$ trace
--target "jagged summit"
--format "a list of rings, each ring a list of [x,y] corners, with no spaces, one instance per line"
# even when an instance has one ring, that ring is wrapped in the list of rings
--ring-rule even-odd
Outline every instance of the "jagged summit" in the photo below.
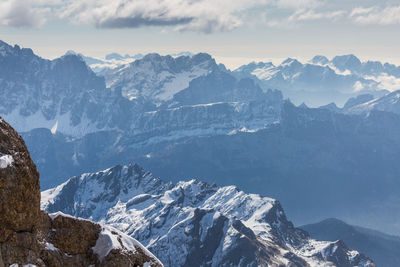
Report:
[[[74,218],[60,213],[48,214],[40,210],[40,195],[39,174],[22,139],[10,125],[0,118],[0,252],[0,266],[36,266],[40,267],[49,266],[138,266],[163,266],[160,262],[137,241],[110,227],[97,224],[86,220]]]
[[[123,66],[110,71],[105,74],[107,86],[114,90],[114,88],[119,88],[125,98],[131,100],[143,98],[155,105],[159,106],[173,100],[175,95],[189,87],[190,82],[200,77],[206,76],[212,72],[224,68],[217,65],[215,61],[209,54],[201,53],[191,56],[181,56],[175,58],[171,56],[162,56],[155,53],[145,55],[142,59],[135,60],[127,66]]]
[[[42,208],[52,212],[59,210],[75,216],[94,219],[111,225],[137,239],[162,260],[166,266],[201,266],[209,264],[213,266],[275,266],[297,264],[297,266],[375,266],[368,258],[346,247],[343,242],[318,242],[310,239],[307,233],[296,228],[288,221],[280,204],[277,200],[254,194],[247,194],[234,186],[220,187],[196,180],[182,181],[175,184],[154,177],[136,164],[120,165],[95,173],[89,173],[74,177],[58,187],[42,192]]]
[[[297,59],[293,58],[288,58],[284,60],[283,60],[281,64],[281,65],[285,65],[298,64],[300,63]]]
[[[398,266],[400,262],[400,256],[398,252],[400,249],[400,237],[385,234],[378,231],[349,224],[336,218],[330,218],[319,222],[302,226],[299,228],[306,230],[314,238],[318,240],[331,240],[331,241],[340,239],[353,248],[361,252],[366,254],[373,259],[377,266]]]
[[[347,69],[347,70],[354,71],[358,71],[360,68],[362,64],[359,58],[352,54],[348,54],[350,55],[336,56],[332,59],[332,62],[339,70],[344,71]]]
[[[8,56],[25,55],[32,55],[33,53],[33,51],[31,49],[27,48],[22,48],[18,45],[16,45],[12,46],[5,42],[0,40],[0,56],[4,57]]]
[[[365,103],[374,99],[374,96],[370,94],[361,94],[363,95],[359,95],[356,97],[351,98],[345,103],[344,108],[345,109],[347,109],[357,105]]]
[[[125,57],[117,53],[110,53],[112,54],[107,54],[105,57],[106,60],[120,60],[126,58],[126,55]]]
[[[388,93],[381,97],[375,98],[370,95],[362,95],[356,98],[349,100],[346,104],[344,108],[344,112],[350,114],[368,114],[372,111],[381,111],[393,113],[400,114],[400,90],[399,90]]]
[[[336,112],[340,112],[341,110],[341,108],[337,107],[337,105],[336,104],[332,102],[333,103],[330,103],[326,105],[319,107],[319,108],[324,109],[331,110],[329,111]]]
[[[326,57],[321,55],[317,55],[308,62],[304,63],[292,58],[287,59],[277,66],[269,66],[265,67],[262,63],[251,63],[240,67],[233,72],[238,77],[242,77],[258,78],[261,88],[274,88],[282,91],[285,98],[290,98],[298,105],[305,101],[309,106],[316,107],[326,105],[334,101],[338,106],[342,106],[350,98],[362,94],[372,94],[376,97],[381,96],[386,92],[398,89],[398,83],[388,84],[388,79],[395,80],[400,77],[400,67],[390,64],[385,64],[375,61],[362,61],[353,55],[336,56],[331,60]]]
[[[327,57],[320,55],[316,55],[318,56],[314,56],[311,60],[312,63],[314,64],[318,64],[325,65],[329,63],[329,59]]]

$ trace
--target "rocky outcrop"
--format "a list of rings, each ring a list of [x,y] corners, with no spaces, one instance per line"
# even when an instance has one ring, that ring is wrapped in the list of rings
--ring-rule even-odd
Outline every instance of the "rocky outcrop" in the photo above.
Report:
[[[79,219],[59,213],[48,214],[40,210],[40,195],[39,174],[22,139],[13,128],[0,118],[0,199],[1,203],[0,210],[0,266],[9,266],[15,264],[22,266],[29,264],[39,266],[163,266],[160,262],[137,241],[114,229],[87,220]]]
[[[13,232],[33,232],[40,219],[40,193],[39,174],[28,152],[22,139],[15,130],[3,121],[0,121],[0,152],[2,155],[0,160],[4,163],[0,169],[0,199],[1,203],[0,210],[0,242],[6,241]]]

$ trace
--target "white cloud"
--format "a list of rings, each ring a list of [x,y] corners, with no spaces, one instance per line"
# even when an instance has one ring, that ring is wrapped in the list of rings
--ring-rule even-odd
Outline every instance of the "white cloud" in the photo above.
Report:
[[[316,7],[320,5],[311,6],[310,8],[294,8],[292,13],[288,16],[283,18],[276,19],[272,19],[267,21],[267,25],[271,27],[288,28],[296,28],[301,26],[301,22],[320,20],[336,21],[344,18],[348,12],[344,10],[340,10],[320,11],[318,7]]]
[[[355,22],[359,24],[368,24],[389,25],[400,24],[400,6],[389,6],[382,9],[377,7],[363,8],[357,8],[352,11],[349,17]]]
[[[241,13],[247,9],[259,7],[271,2],[271,0],[238,0],[234,1],[224,0],[150,0],[116,0],[112,1],[104,0],[70,0],[61,12],[62,17],[67,18],[77,23],[85,23],[94,25],[103,28],[131,28],[145,26],[173,26],[179,30],[188,30],[208,32],[221,31],[228,31],[242,25]]]
[[[359,81],[356,81],[353,86],[354,91],[352,92],[358,92],[364,89],[364,88],[363,84]]]
[[[37,27],[45,23],[45,14],[49,11],[48,7],[39,7],[34,1],[28,0],[23,1],[19,0],[2,0],[0,3],[0,25],[4,26],[17,27]]]
[[[343,17],[347,12],[342,10],[325,12],[317,12],[314,10],[303,10],[302,12],[298,12],[291,16],[291,20],[305,21],[316,20],[324,19],[333,20],[337,20]]]
[[[353,9],[349,16],[352,17],[363,15],[370,13],[374,8],[373,7],[367,8],[362,7],[358,7]]]
[[[381,89],[383,89],[391,91],[400,90],[400,78],[386,74],[387,73],[383,73],[380,75],[375,77],[373,76],[368,76],[364,78],[369,79],[371,79],[376,81],[380,84],[377,86]]]
[[[319,6],[323,5],[323,1],[319,0],[276,0],[274,4],[278,7],[283,8],[290,8],[294,9],[305,8],[315,8]]]
[[[199,31],[203,32],[230,31],[242,25],[250,19],[247,11],[252,10],[252,17],[257,13],[264,13],[268,10],[273,12],[280,9],[295,10],[302,8],[314,8],[322,4],[324,0],[202,0],[76,0],[0,0],[0,25],[19,27],[20,26],[39,26],[49,20],[49,16],[67,19],[76,24],[87,24],[102,28],[131,28],[147,26],[168,26],[181,31]]]
[[[400,6],[389,6],[384,8],[374,7],[358,7],[346,12],[343,5],[332,5],[326,0],[178,0],[0,0],[0,25],[16,27],[37,27],[54,18],[69,19],[72,23],[93,25],[100,28],[134,28],[150,26],[160,26],[182,31],[198,31],[207,33],[232,30],[244,24],[248,25],[255,23],[276,27],[292,28],[301,25],[299,22],[322,20],[337,21],[345,18],[359,24],[379,24],[383,25],[400,24]]]

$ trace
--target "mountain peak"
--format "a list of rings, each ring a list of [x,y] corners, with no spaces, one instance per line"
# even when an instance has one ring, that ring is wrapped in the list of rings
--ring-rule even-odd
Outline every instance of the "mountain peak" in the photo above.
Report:
[[[348,55],[343,55],[335,56],[332,61],[336,61],[353,62],[357,62],[355,63],[359,62],[361,63],[361,62],[358,57],[353,54],[346,54]]]
[[[285,65],[298,64],[302,64],[296,59],[292,58],[288,58],[284,60],[281,64],[281,65]]]
[[[310,233],[310,236],[318,240],[327,240],[332,241],[339,240],[343,240],[345,244],[366,254],[373,259],[377,266],[397,266],[400,261],[400,256],[398,252],[400,249],[400,237],[392,236],[374,230],[348,224],[338,219],[330,218],[317,223],[310,224],[300,227]]]
[[[144,61],[159,61],[164,58],[171,58],[173,57],[166,55],[168,56],[161,56],[160,54],[156,53],[149,53],[145,55],[142,59]]]
[[[214,60],[210,54],[206,53],[198,53],[196,54],[191,56],[193,61],[196,62],[200,62]],[[188,57],[190,56],[186,56],[184,57]]]
[[[329,63],[329,59],[326,57],[321,55],[317,55],[313,57],[311,61],[314,64],[319,64],[324,65]]]
[[[298,106],[299,108],[308,109],[309,108],[305,103],[304,101],[303,103]]]
[[[365,95],[361,95],[355,98],[352,98],[348,100],[344,107],[346,113],[353,114],[368,114],[372,111],[380,111],[389,112],[393,113],[400,114],[400,90],[390,92],[380,97],[375,98],[371,95],[367,94]]]
[[[319,223],[330,224],[338,224],[345,225],[347,224],[343,221],[339,219],[335,218],[328,218],[323,220]]]
[[[0,56],[7,56],[11,54],[15,54],[16,52],[20,51],[20,47],[17,45],[16,45],[13,47],[7,43],[3,41],[0,40]]]
[[[64,55],[78,55],[78,53],[76,53],[76,52],[72,50],[68,50]]]
[[[375,98],[373,95],[369,94],[362,94],[355,97],[350,98],[345,104],[344,107],[346,109],[360,104],[365,103],[374,99]]]
[[[107,54],[105,57],[106,60],[121,60],[125,58],[125,57],[117,53],[109,53],[111,54]]]
[[[338,107],[337,106],[333,101],[332,103],[330,103],[326,105],[320,106],[319,108],[324,109],[331,110],[329,111],[335,112],[339,112],[341,109]]]
[[[360,68],[362,63],[361,62],[356,56],[352,54],[348,54],[348,55],[337,56],[333,58],[332,62],[339,70],[343,71],[347,70],[354,71],[358,71]]]
[[[196,180],[175,183],[167,183],[148,174],[146,179],[128,178],[136,174],[120,171],[137,165],[128,166],[117,166],[101,172],[74,177],[59,187],[42,192],[43,198],[42,206],[49,210],[60,210],[69,214],[103,221],[138,239],[163,261],[166,266],[202,266],[211,261],[217,266],[238,266],[242,262],[257,266],[272,265],[283,262],[296,262],[300,260],[306,262],[320,262],[322,266],[326,259],[320,255],[332,258],[332,262],[338,266],[356,265],[368,267],[375,266],[368,258],[355,251],[350,250],[341,242],[320,242],[310,239],[304,231],[297,229],[287,219],[279,202],[273,199],[255,194],[248,194],[233,186],[220,187]],[[141,186],[122,187],[119,181],[140,181]],[[260,256],[260,250],[271,256],[274,260]],[[120,192],[117,196],[109,197],[111,192]],[[341,255],[349,255],[338,257],[335,246]],[[91,179],[94,177],[101,177],[101,179]],[[290,258],[284,257],[290,253]],[[109,183],[97,182],[101,180]]]
[[[11,46],[7,43],[1,40],[0,41],[0,47],[5,47],[12,48],[12,46]]]

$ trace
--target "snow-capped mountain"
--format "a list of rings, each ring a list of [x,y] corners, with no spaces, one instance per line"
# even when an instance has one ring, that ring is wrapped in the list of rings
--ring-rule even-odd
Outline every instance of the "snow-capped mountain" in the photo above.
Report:
[[[293,227],[292,223],[288,221],[279,202],[273,199],[253,194],[247,194],[233,186],[219,187],[195,180],[175,184],[157,179],[137,165],[118,166],[103,171],[74,177],[58,187],[42,192],[42,208],[50,212],[59,210],[78,217],[89,218],[111,225],[140,241],[167,266],[319,266],[376,266],[367,257],[349,248],[341,241],[331,242],[321,242],[310,239],[307,233]]]
[[[124,105],[123,103],[128,101],[117,92],[110,91],[105,85],[104,78],[96,76],[84,62],[81,57],[74,55],[67,55],[51,61],[43,59],[33,54],[31,49],[22,49],[17,46],[12,47],[1,41],[0,46],[0,80],[1,98],[3,104],[0,108],[0,114],[20,132],[28,131],[37,128],[45,128],[50,129],[54,132],[58,131],[68,135],[77,136],[82,136],[88,133],[109,129],[120,128],[139,110],[146,106],[140,100],[132,101]],[[123,124],[117,125],[120,119],[124,120]]]
[[[43,189],[47,189],[63,182],[66,178],[85,172],[91,172],[118,164],[137,162],[159,177],[170,180],[197,177],[205,181],[223,186],[233,184],[249,192],[258,193],[279,199],[296,223],[301,224],[331,216],[343,218],[351,223],[394,233],[400,233],[396,222],[400,219],[399,214],[392,211],[398,208],[398,204],[400,165],[396,163],[400,155],[400,115],[387,112],[372,111],[367,115],[349,115],[324,109],[300,108],[285,101],[280,114],[280,121],[261,129],[262,124],[252,125],[229,132],[236,124],[256,121],[254,108],[242,110],[241,121],[237,122],[230,119],[229,113],[223,118],[229,122],[225,126],[212,121],[212,117],[222,112],[213,110],[224,108],[226,104],[206,105],[197,105],[197,112],[183,108],[169,109],[178,114],[161,117],[164,113],[154,114],[153,119],[143,119],[143,124],[153,122],[140,128],[149,129],[134,137],[114,132],[104,131],[73,139],[60,133],[53,135],[50,130],[38,129],[22,134],[41,173]],[[193,131],[184,131],[186,125],[191,125]],[[183,120],[171,120],[171,116],[178,118]],[[238,111],[232,107],[232,114]],[[258,107],[264,107],[261,102]]]
[[[312,238],[319,240],[327,240],[334,241],[339,239],[344,241],[348,245],[357,250],[369,256],[375,262],[377,266],[390,267],[396,267],[400,265],[400,257],[399,253],[400,249],[400,237],[388,235],[378,231],[366,228],[350,225],[338,219],[330,218],[317,223],[302,226],[299,228],[306,230]]]
[[[344,218],[355,224],[371,223],[370,227],[383,228],[398,234],[397,214],[389,211],[396,207],[397,184],[400,169],[395,161],[399,156],[399,115],[374,110],[365,115],[341,114],[334,105],[318,109],[311,109],[304,105],[298,108],[283,99],[282,92],[261,88],[255,78],[239,77],[218,64],[208,55],[168,57],[152,54],[117,72],[126,76],[127,82],[108,89],[104,77],[97,77],[85,64],[80,56],[70,55],[51,61],[36,56],[29,50],[1,43],[0,52],[2,105],[0,114],[11,122],[23,136],[41,173],[41,186],[45,189],[58,185],[68,177],[101,169],[118,164],[137,162],[150,169],[158,176],[169,179],[196,177],[223,185],[236,184],[247,191],[278,197],[297,223],[308,223],[307,218],[318,216],[314,220],[332,216]],[[202,75],[189,76],[187,88],[178,87],[166,98],[160,98],[171,83],[178,84],[180,74],[200,69],[206,72]],[[129,71],[141,73],[150,79],[143,81],[143,86],[129,79]],[[284,63],[295,68],[304,68],[292,59]],[[365,102],[361,96],[346,107]],[[371,209],[377,216],[366,216]],[[136,93],[129,96],[122,91],[126,91]],[[289,67],[284,74],[292,75]],[[310,207],[303,212],[302,206]],[[338,201],[337,191],[342,195]],[[315,202],[316,197],[323,205]],[[359,190],[361,184],[365,190]]]
[[[103,58],[101,58],[86,56],[80,53],[77,53],[69,49],[65,55],[76,55],[81,57],[85,62],[96,74],[101,75],[111,70],[122,66],[127,65],[132,62],[143,57],[141,53],[130,56],[132,55],[127,54],[123,56],[117,53],[112,53],[108,54]]]
[[[392,113],[400,114],[400,90],[398,90],[387,94],[381,97],[375,98],[370,95],[363,95],[356,98],[350,99],[346,104],[342,112],[349,114],[369,114],[372,110],[377,111],[391,112]]]
[[[117,88],[122,91],[122,95],[128,99],[135,99],[138,97],[143,97],[150,100],[155,104],[159,104],[172,99],[175,94],[190,86],[189,85],[190,81],[201,76],[208,74],[212,71],[218,69],[217,65],[210,55],[206,54],[198,54],[191,57],[185,56],[174,58],[170,56],[161,56],[157,54],[148,54],[141,59],[137,60],[129,65],[122,66],[106,73],[105,76],[107,82],[107,86],[114,90]]]
[[[229,134],[263,129],[279,122],[283,98],[281,92],[270,90],[263,92],[255,82],[247,78],[237,79],[221,65],[217,65],[210,55],[202,54],[175,57],[150,54],[128,65],[109,72],[106,76],[110,87],[107,87],[104,77],[99,77],[85,64],[83,56],[72,53],[51,61],[43,59],[33,54],[32,50],[9,46],[5,43],[1,43],[0,68],[0,85],[4,104],[0,109],[0,114],[28,139],[33,140],[31,150],[42,155],[48,151],[35,148],[36,144],[41,144],[42,148],[54,138],[63,148],[52,153],[73,154],[68,157],[54,155],[50,158],[41,156],[35,159],[42,173],[42,183],[45,188],[59,184],[59,180],[91,169],[83,162],[87,161],[87,154],[98,150],[92,144],[100,145],[106,150],[102,154],[105,158],[117,151],[124,152],[129,148],[136,149],[169,141],[175,141],[193,137]],[[61,161],[61,157],[67,165],[72,164],[66,169],[60,168],[60,173],[48,175],[47,169],[53,169],[48,162]],[[113,60],[118,56],[114,55],[108,58]],[[82,146],[86,146],[85,152],[81,150]],[[77,172],[69,173],[78,167]],[[45,127],[48,131],[38,130]],[[94,140],[101,140],[101,144]],[[51,178],[54,182],[49,184]]]
[[[369,115],[373,111],[379,111],[391,113],[400,114],[400,90],[397,90],[386,94],[380,97],[375,97],[370,94],[362,94],[351,98],[344,104],[343,108],[339,108],[333,103],[319,107],[322,109],[326,109],[330,110],[334,112],[342,113],[352,115]]]
[[[251,63],[240,67],[233,72],[239,77],[255,77],[259,80],[263,88],[274,88],[282,91],[285,97],[289,98],[297,104],[304,102],[314,107],[328,104],[334,102],[338,105],[343,105],[348,98],[363,94],[369,93],[376,96],[380,96],[387,92],[400,89],[400,67],[387,63],[383,64],[377,61],[373,61],[361,62],[358,58],[353,55],[335,56],[332,60],[322,56],[315,56],[309,63],[302,63],[295,59],[288,58],[279,65],[275,65],[270,62]]]
[[[85,62],[95,73],[99,75],[103,75],[108,72],[114,69],[128,65],[134,61],[143,58],[144,56],[143,54],[139,53],[132,55],[127,54],[123,55],[116,53],[112,53],[108,54],[103,58],[92,57],[86,56],[80,53],[79,54],[75,52],[70,50],[65,54],[72,54],[79,55]],[[194,54],[190,52],[182,52],[178,53],[168,55],[175,58],[183,56],[190,57],[194,56]]]
[[[207,54],[174,57],[151,54],[130,64],[109,72],[106,76],[110,88],[106,86],[104,78],[95,75],[84,62],[82,56],[71,54],[52,61],[43,59],[33,54],[32,50],[13,47],[1,42],[2,52],[0,59],[0,87],[2,91],[4,105],[0,109],[0,114],[11,123],[20,132],[26,132],[38,128],[46,128],[52,131],[76,138],[101,131],[111,131],[124,136],[130,136],[132,140],[148,134],[153,137],[172,139],[182,136],[195,136],[199,133],[227,133],[244,128],[262,127],[278,120],[282,98],[279,92],[264,92],[250,79],[236,79]],[[183,133],[174,133],[181,129]],[[207,125],[211,120],[214,125]]]

